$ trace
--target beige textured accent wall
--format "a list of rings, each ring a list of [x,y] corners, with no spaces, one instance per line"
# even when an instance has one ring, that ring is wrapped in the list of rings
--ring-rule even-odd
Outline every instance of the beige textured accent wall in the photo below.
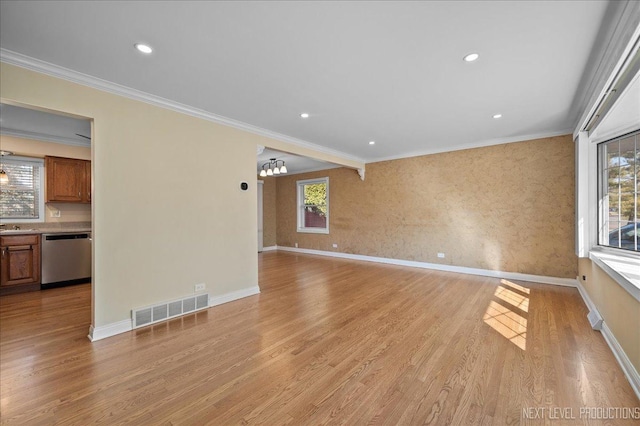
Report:
[[[277,178],[269,177],[260,177],[259,179],[264,182],[263,187],[263,247],[276,246],[276,182]]]
[[[400,259],[565,278],[576,278],[577,261],[574,251],[574,148],[571,136],[557,137],[367,164],[366,180],[362,182],[354,170],[343,168],[277,178],[277,242],[279,246],[293,246],[297,242],[301,248],[324,250]],[[296,232],[296,180],[327,176],[330,180],[330,235]],[[437,257],[437,252],[445,252],[443,260]],[[332,248],[333,243],[339,244],[337,249]]]
[[[47,155],[87,160],[91,160],[91,148],[54,143],[15,137],[6,135],[0,135],[0,147],[4,150],[12,151],[15,155],[42,158]],[[91,204],[61,203],[49,203],[45,205],[45,222],[57,223],[62,222],[84,222],[91,221]],[[51,217],[51,212],[60,211],[60,217]]]
[[[598,266],[588,258],[580,258],[579,263],[579,277],[585,276],[586,280],[581,281],[584,288],[602,316],[605,322],[635,368],[640,373],[640,332],[638,328],[640,321],[640,303]]]
[[[0,67],[0,94],[2,100],[59,111],[93,119],[93,199],[92,210],[94,246],[93,325],[98,327],[131,319],[131,309],[192,294],[196,283],[205,283],[210,295],[216,296],[258,285],[257,262],[257,200],[256,185],[250,185],[248,191],[239,190],[240,181],[255,181],[256,145],[265,140],[252,134],[3,63]],[[214,158],[226,159],[215,165],[215,174],[212,170]]]

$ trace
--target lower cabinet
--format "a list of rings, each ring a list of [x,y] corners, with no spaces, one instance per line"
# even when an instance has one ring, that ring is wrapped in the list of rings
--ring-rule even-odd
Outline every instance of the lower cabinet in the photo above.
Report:
[[[39,290],[41,278],[40,249],[40,235],[36,234],[23,235],[0,236],[0,295]]]

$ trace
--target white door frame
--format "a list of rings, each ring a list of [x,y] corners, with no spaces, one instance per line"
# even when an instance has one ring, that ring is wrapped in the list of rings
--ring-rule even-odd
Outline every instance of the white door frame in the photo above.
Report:
[[[263,225],[263,189],[264,181],[258,179],[257,192],[258,218],[258,252],[263,252],[263,232],[264,234]]]

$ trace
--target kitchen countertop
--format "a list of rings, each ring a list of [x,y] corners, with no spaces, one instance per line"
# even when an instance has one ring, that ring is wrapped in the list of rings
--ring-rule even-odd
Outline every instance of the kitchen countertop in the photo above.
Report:
[[[55,234],[70,233],[91,232],[91,228],[67,228],[63,229],[59,228],[46,229],[48,228],[40,229],[34,229],[26,228],[28,229],[12,230],[14,229],[4,230],[0,230],[0,235],[3,236],[19,235],[32,234]]]
[[[12,223],[8,222],[4,224],[5,226],[0,231],[0,235],[5,236],[15,235],[34,234],[65,233],[91,232],[92,228],[91,222],[83,221],[79,221],[75,222],[38,222]],[[15,225],[20,226],[19,230],[12,229]]]
[[[4,229],[0,230],[0,235],[13,235],[36,234],[47,234],[68,233],[91,232],[91,228],[48,228],[34,229],[29,228],[25,229],[16,230],[10,229]]]

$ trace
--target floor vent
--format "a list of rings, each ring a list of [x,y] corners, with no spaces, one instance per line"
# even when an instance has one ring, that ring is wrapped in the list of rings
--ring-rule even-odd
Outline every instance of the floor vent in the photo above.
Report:
[[[133,324],[133,328],[137,328],[176,317],[182,315],[188,314],[209,307],[209,295],[205,293],[176,300],[136,309],[132,310]]]

